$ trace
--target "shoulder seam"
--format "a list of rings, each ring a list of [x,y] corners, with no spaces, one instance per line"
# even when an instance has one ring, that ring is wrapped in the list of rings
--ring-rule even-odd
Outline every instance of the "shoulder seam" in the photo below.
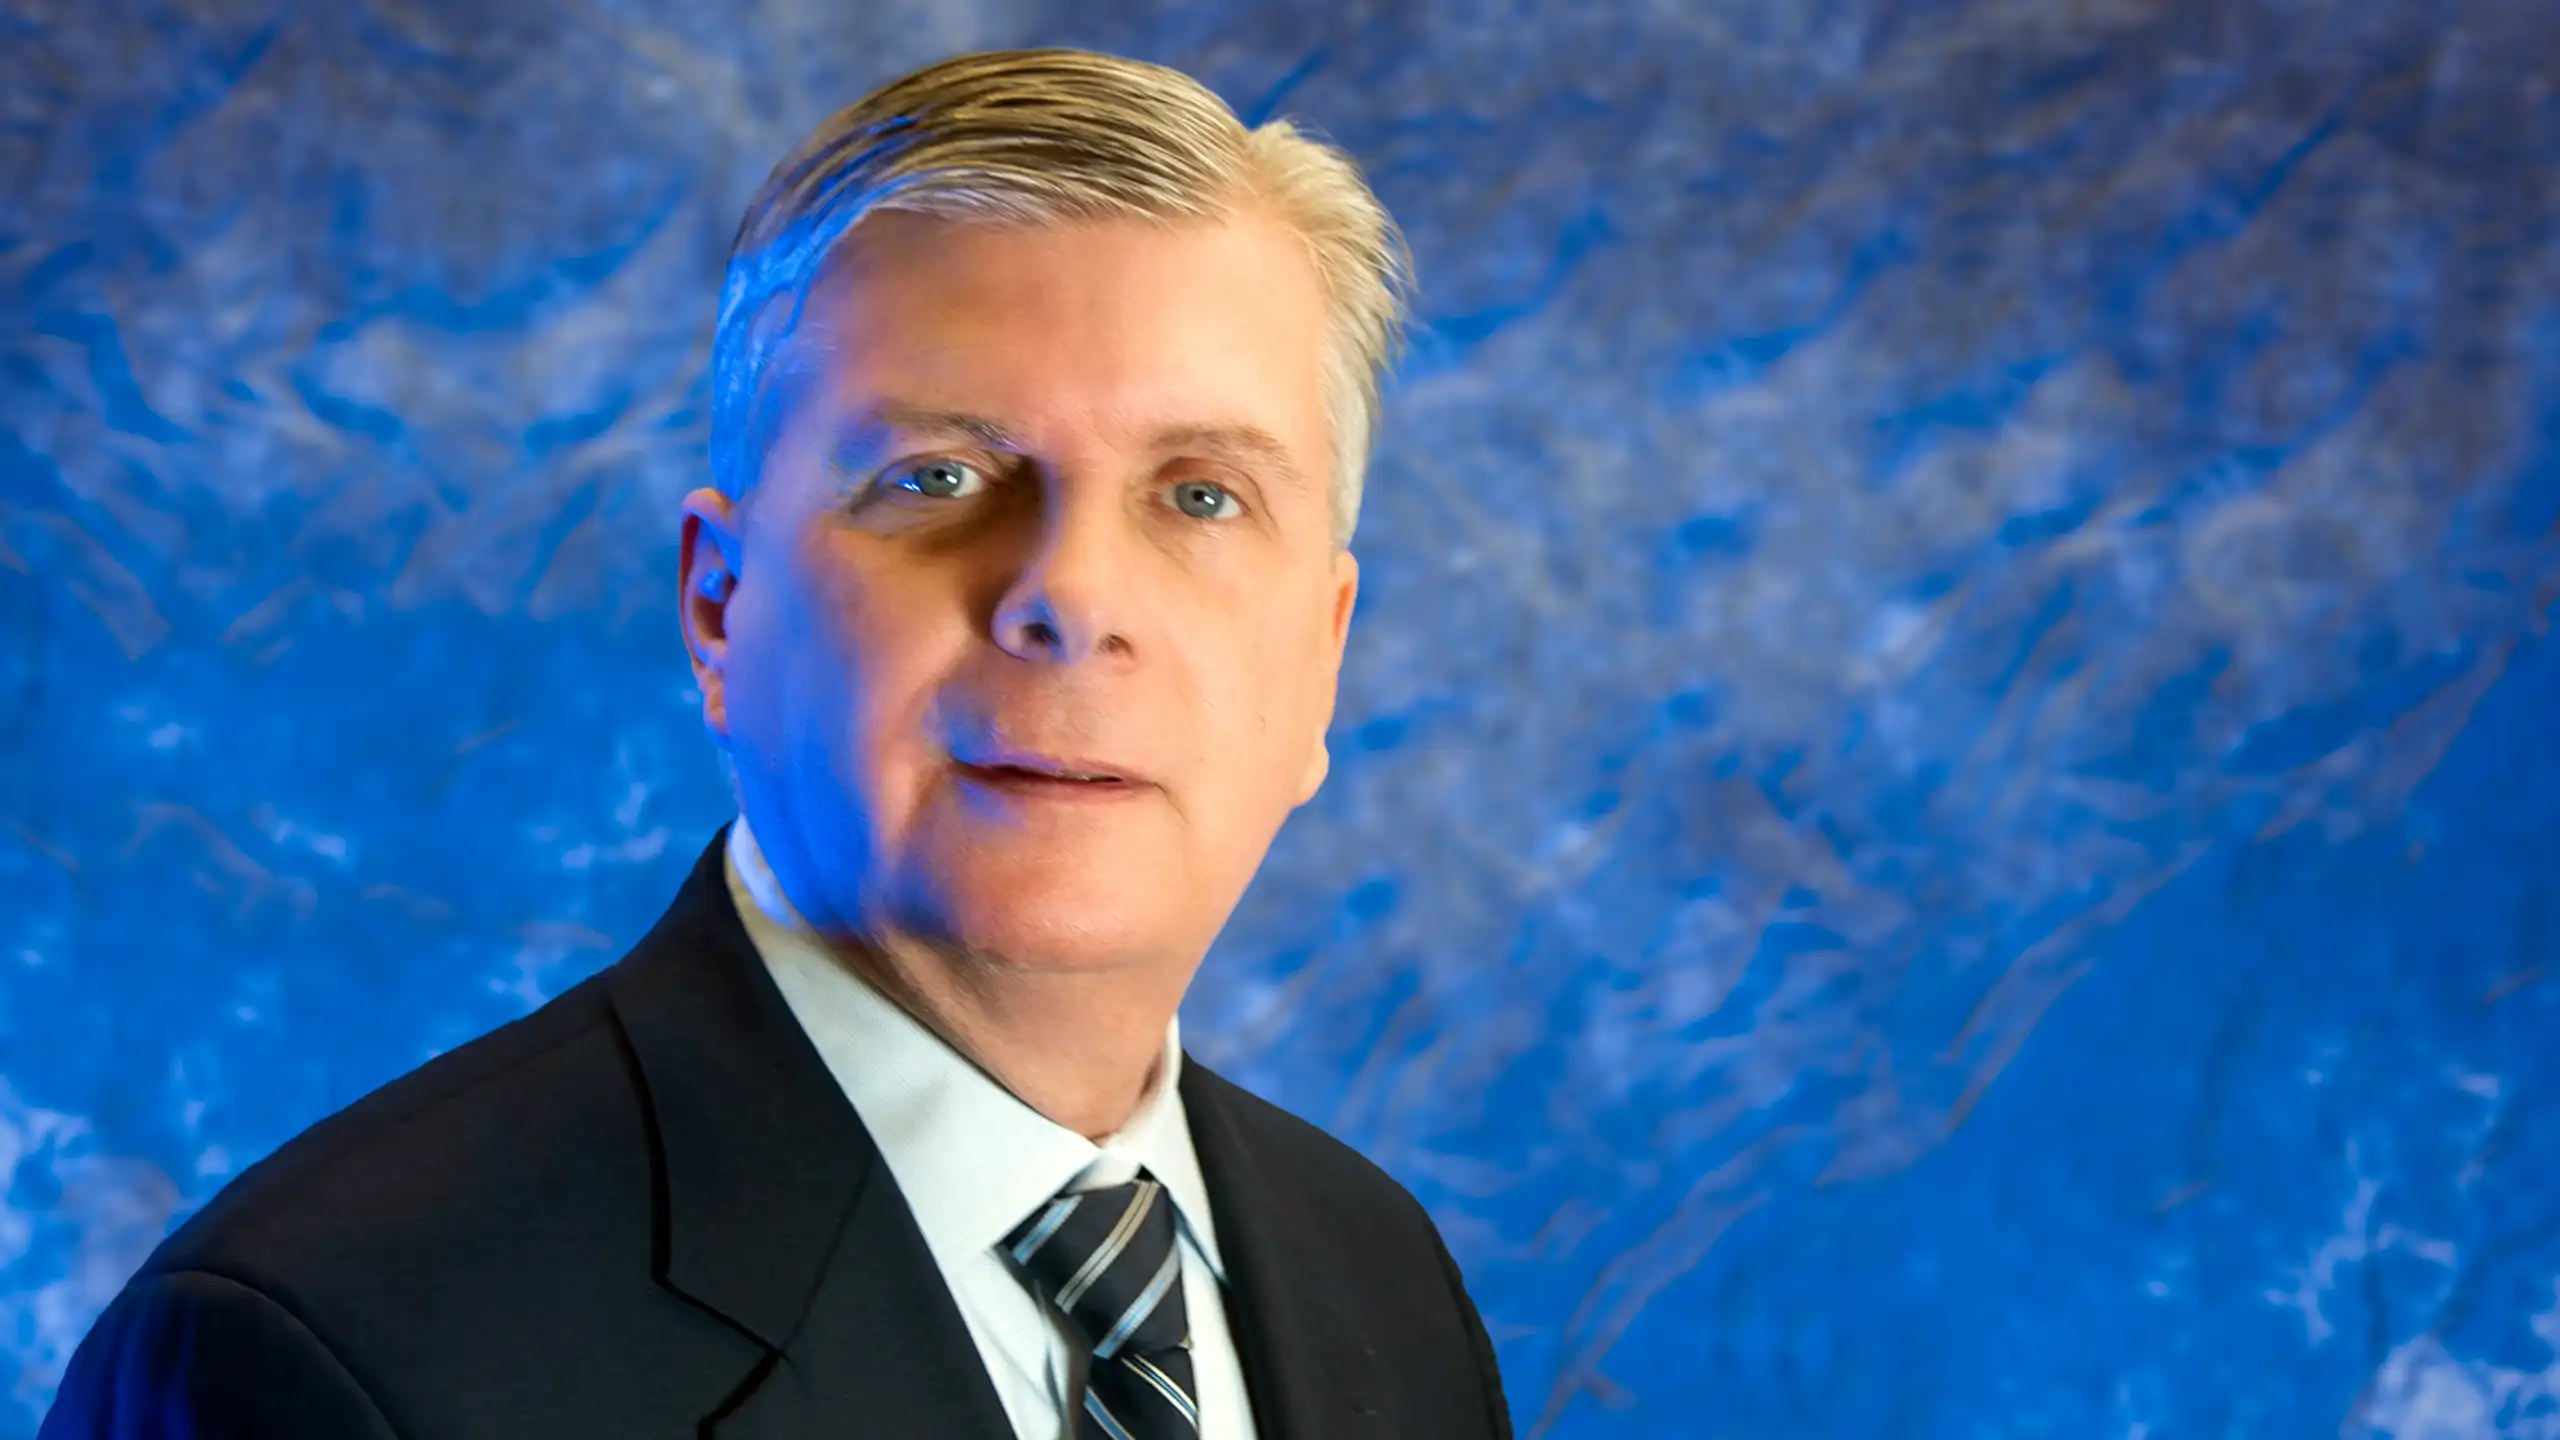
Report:
[[[261,1286],[241,1277],[203,1266],[185,1266],[157,1272],[147,1280],[166,1280],[189,1275],[200,1276],[240,1290],[281,1316],[298,1331],[344,1380],[386,1434],[398,1434],[368,1389],[351,1372],[332,1346],[316,1332],[300,1314]]]
[[[306,1157],[296,1157],[289,1174],[306,1174],[336,1163],[418,1119],[500,1081],[594,1031],[613,1031],[616,1027],[609,1004],[604,1004],[600,1014],[577,1024],[456,1088],[400,1106],[372,1125],[340,1137]],[[462,1047],[436,1055],[312,1123],[314,1129],[348,1117],[353,1109]],[[270,1154],[279,1159],[299,1135]],[[200,1267],[182,1266],[176,1269],[195,1269],[227,1279],[232,1278]],[[499,1032],[493,1030],[462,1043],[466,1046]],[[542,1012],[538,1010],[507,1024],[519,1024]],[[551,1004],[574,992],[565,992]]]

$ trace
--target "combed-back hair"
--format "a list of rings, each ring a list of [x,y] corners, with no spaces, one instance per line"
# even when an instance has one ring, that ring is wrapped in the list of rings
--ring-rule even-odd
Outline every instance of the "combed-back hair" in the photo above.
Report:
[[[795,376],[777,372],[807,295],[835,248],[864,216],[886,210],[1010,226],[1137,218],[1168,222],[1220,220],[1246,205],[1267,206],[1302,238],[1331,310],[1322,386],[1333,448],[1330,493],[1335,543],[1347,544],[1356,523],[1383,377],[1400,343],[1412,273],[1403,237],[1348,155],[1279,118],[1249,130],[1213,92],[1185,74],[1154,64],[1072,49],[971,53],[912,72],[832,115],[775,167],[747,208],[727,264],[713,348],[712,462],[716,484],[735,500],[753,488],[772,440],[794,404]]]

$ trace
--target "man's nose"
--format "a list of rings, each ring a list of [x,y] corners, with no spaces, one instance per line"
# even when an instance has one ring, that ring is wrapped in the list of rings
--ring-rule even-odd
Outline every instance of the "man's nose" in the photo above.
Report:
[[[1066,663],[1131,653],[1128,622],[1130,568],[1123,553],[1125,519],[1115,506],[1093,497],[1072,501],[1053,497],[1045,508],[1036,545],[1000,601],[994,620],[995,640],[1009,653],[1021,659]]]

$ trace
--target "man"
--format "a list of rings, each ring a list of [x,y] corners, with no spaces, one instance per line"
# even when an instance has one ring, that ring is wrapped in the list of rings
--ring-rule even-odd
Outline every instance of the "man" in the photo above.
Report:
[[[1390,222],[1346,159],[1276,123],[1250,132],[1197,83],[1155,66],[1057,50],[970,56],[913,74],[834,117],[776,170],[741,226],[715,337],[714,478],[683,502],[680,616],[709,727],[731,764],[742,816],[713,840],[659,925],[604,974],[355,1104],[244,1174],[158,1250],[80,1348],[44,1436],[888,1436],[1467,1440],[1510,1433],[1490,1344],[1433,1224],[1401,1188],[1346,1148],[1184,1058],[1175,1008],[1286,815],[1316,792],[1357,573],[1348,549],[1382,364],[1397,328],[1401,250]]]

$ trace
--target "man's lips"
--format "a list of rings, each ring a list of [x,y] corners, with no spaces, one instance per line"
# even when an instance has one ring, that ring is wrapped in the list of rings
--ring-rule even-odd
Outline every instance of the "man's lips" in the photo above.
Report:
[[[953,757],[962,775],[980,784],[1006,789],[1100,794],[1141,788],[1148,782],[1124,766],[1095,758],[1007,752]]]

